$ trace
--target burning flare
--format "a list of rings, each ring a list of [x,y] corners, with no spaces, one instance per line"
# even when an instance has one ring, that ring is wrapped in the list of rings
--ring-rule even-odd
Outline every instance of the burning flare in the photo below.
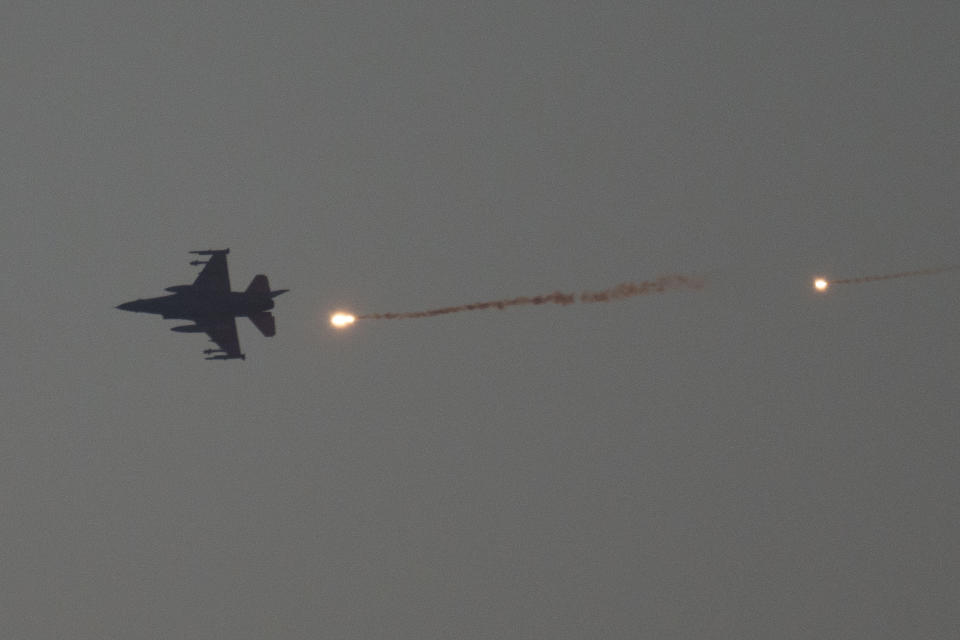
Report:
[[[940,267],[888,274],[872,275],[828,280],[820,276],[814,280],[813,285],[818,291],[823,292],[833,285],[859,284],[896,279],[913,277],[934,275],[946,272],[960,269],[960,265],[951,265]]]
[[[356,318],[354,315],[343,312],[336,312],[330,316],[330,321],[333,326],[339,328],[344,328],[350,326],[355,322]]]

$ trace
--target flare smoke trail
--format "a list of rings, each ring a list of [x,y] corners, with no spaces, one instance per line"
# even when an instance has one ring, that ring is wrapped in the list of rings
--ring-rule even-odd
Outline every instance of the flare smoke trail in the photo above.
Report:
[[[960,269],[960,265],[952,265],[936,268],[932,268],[891,274],[883,275],[877,275],[849,278],[831,280],[827,281],[832,285],[839,284],[857,284],[878,281],[918,276],[933,275],[953,270]]]
[[[586,291],[578,295],[571,293],[558,292],[530,297],[519,297],[510,299],[482,302],[415,312],[387,313],[358,315],[356,319],[403,319],[422,318],[461,312],[495,308],[500,310],[514,306],[553,304],[565,306],[579,302],[586,303],[607,302],[636,296],[667,292],[671,290],[688,289],[695,290],[702,289],[704,284],[702,279],[681,275],[671,275],[658,278],[652,281],[632,282],[622,283],[612,288],[594,292]]]

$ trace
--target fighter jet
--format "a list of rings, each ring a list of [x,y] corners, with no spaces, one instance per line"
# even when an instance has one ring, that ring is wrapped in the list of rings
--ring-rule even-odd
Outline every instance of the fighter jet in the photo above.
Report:
[[[207,360],[245,359],[245,354],[241,353],[235,319],[239,316],[248,317],[264,336],[271,337],[275,335],[275,319],[269,311],[274,307],[273,298],[289,290],[285,289],[271,291],[267,277],[261,274],[255,276],[245,291],[231,291],[226,256],[230,249],[214,250],[190,251],[200,256],[209,256],[209,260],[193,260],[191,264],[204,264],[203,268],[193,283],[189,285],[177,285],[165,288],[171,295],[127,302],[116,307],[122,310],[159,314],[166,319],[180,319],[191,320],[194,324],[171,327],[172,331],[187,333],[206,333],[218,348],[203,350]]]

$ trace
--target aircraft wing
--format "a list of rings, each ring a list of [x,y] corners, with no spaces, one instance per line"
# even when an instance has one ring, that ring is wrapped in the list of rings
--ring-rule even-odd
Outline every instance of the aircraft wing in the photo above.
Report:
[[[198,291],[223,292],[230,292],[230,284],[227,264],[226,251],[212,251],[206,264],[193,283],[193,287]]]
[[[226,357],[220,357],[219,359],[241,358],[243,355],[240,350],[239,342],[236,325],[235,317],[228,315],[212,317],[201,325],[204,330],[223,352]]]

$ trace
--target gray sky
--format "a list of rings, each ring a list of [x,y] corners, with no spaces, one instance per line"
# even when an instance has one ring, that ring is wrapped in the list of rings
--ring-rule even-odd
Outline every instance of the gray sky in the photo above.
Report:
[[[959,262],[960,4],[926,1],[882,10],[876,3],[349,3],[313,9],[298,3],[24,3],[0,10],[0,186],[6,327],[2,339],[3,428],[0,432],[0,618],[9,638],[454,638],[953,637],[960,624],[960,433],[958,273],[810,291],[810,277],[889,273]],[[114,305],[193,280],[187,249],[229,247],[233,287],[242,289],[257,272],[293,291],[277,300],[278,336],[264,340],[246,320],[238,324],[247,362],[204,362],[202,337],[170,333],[171,321],[116,311]],[[591,289],[677,272],[707,274],[706,289],[604,304],[521,308],[406,321],[369,321],[341,334],[326,326],[330,310],[411,311],[514,296]]]

